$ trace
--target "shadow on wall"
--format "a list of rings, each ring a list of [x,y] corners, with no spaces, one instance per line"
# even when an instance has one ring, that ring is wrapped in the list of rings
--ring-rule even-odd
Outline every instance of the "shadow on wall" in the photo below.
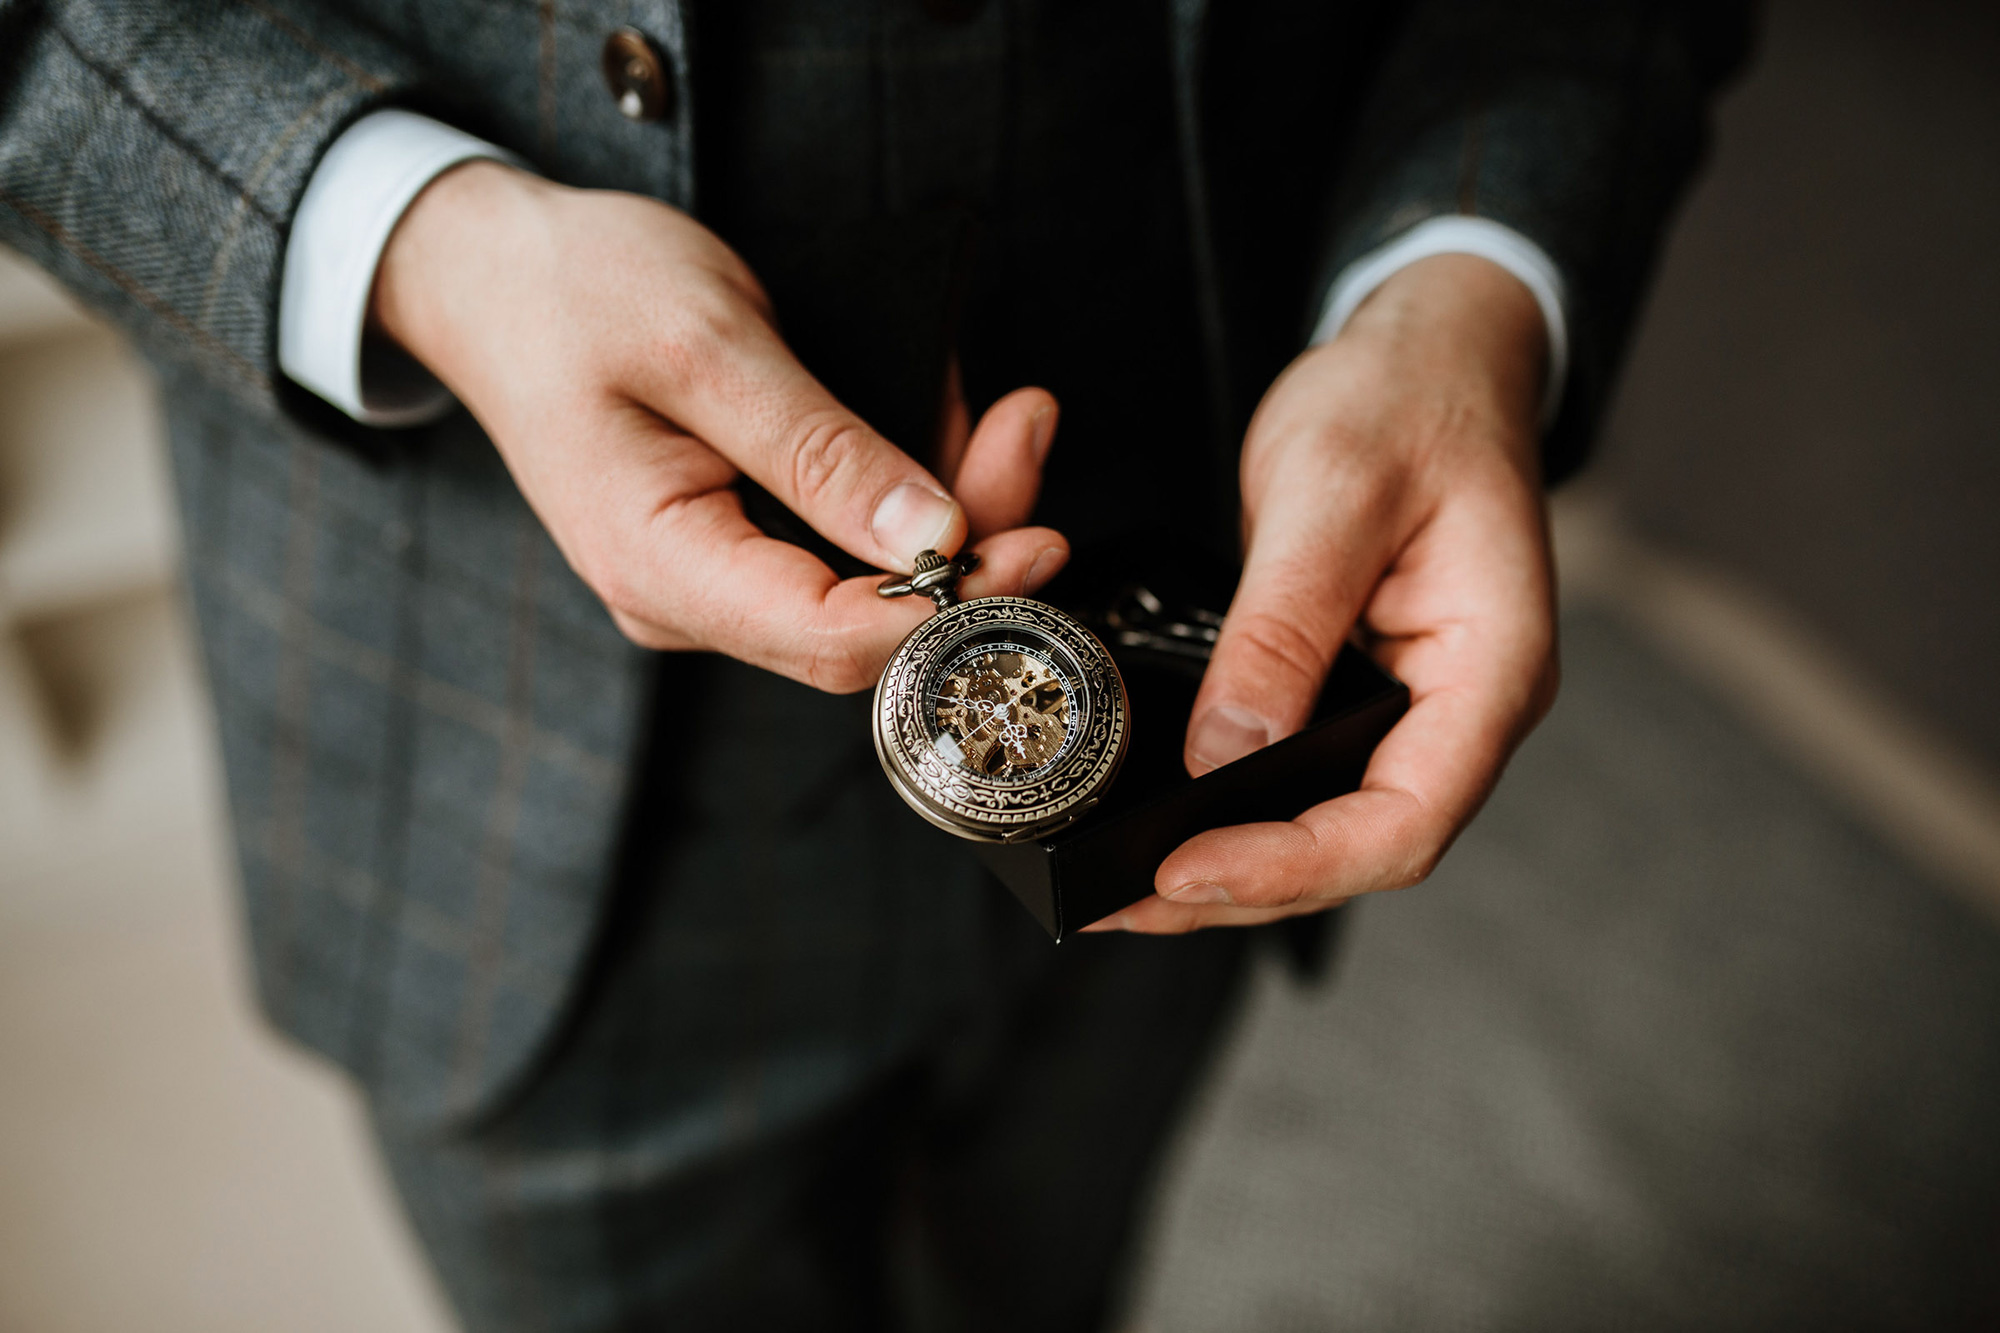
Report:
[[[1837,649],[1995,771],[2000,769],[2000,589],[2000,289],[2000,8],[1986,0],[1788,0],[1771,6],[1761,62],[1722,110],[1719,152],[1676,233],[1605,444],[1603,466],[1626,514],[1648,537],[1738,572],[1805,616]]]
[[[170,653],[176,555],[163,447],[149,379],[115,334],[92,324],[10,253],[0,267],[0,846],[0,892],[45,884],[78,849],[162,828],[160,787],[133,777],[159,774],[151,756],[167,752],[149,741]]]

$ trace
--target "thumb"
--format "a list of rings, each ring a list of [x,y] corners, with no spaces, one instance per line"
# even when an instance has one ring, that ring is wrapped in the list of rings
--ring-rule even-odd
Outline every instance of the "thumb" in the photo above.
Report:
[[[975,539],[1024,525],[1032,512],[1039,492],[1042,470],[1055,434],[1058,418],[1058,403],[1047,390],[1032,387],[1019,389],[1001,398],[984,413],[965,446],[952,484]]]

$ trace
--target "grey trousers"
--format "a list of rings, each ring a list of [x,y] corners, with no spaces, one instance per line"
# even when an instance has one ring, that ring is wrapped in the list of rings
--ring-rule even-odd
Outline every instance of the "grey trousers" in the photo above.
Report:
[[[1246,935],[1219,931],[1172,939],[1086,936],[1057,948],[955,842],[903,809],[876,768],[861,699],[834,699],[718,658],[672,662],[658,726],[660,781],[637,818],[648,834],[568,1029],[524,1086],[482,1122],[444,1135],[380,1130],[395,1182],[468,1331],[641,1329],[1096,1330],[1112,1316],[1150,1174],[1190,1090],[1226,1025],[1245,973]]]

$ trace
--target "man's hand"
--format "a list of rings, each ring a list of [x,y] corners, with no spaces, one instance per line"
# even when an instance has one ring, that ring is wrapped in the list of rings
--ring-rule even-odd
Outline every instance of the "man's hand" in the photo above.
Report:
[[[375,325],[418,358],[458,395],[493,439],[519,486],[575,570],[602,597],[625,634],[646,647],[713,649],[835,693],[871,687],[892,649],[930,608],[877,598],[872,577],[843,580],[802,548],[764,536],[746,518],[732,483],[745,473],[842,549],[885,570],[906,570],[925,547],[951,555],[971,536],[985,562],[964,588],[968,596],[1028,591],[1055,574],[1069,554],[1065,539],[1048,528],[1024,528],[1055,426],[1055,401],[1042,390],[1019,390],[993,406],[969,436],[950,441],[958,496],[833,399],[783,346],[758,281],[726,244],[681,212],[638,196],[566,189],[496,163],[476,162],[441,175],[405,214],[383,256],[370,311]]]
[[[1222,924],[1251,924],[1326,908],[1357,894],[1420,882],[1482,803],[1516,745],[1547,709],[1556,688],[1552,576],[1537,459],[1535,416],[1545,354],[1543,320],[1531,295],[1512,275],[1482,259],[1452,255],[1419,261],[1379,288],[1337,339],[1301,355],[1265,395],[1246,437],[1242,468],[1247,564],[1192,714],[1184,758],[1196,776],[1300,729],[1337,651],[1356,626],[1377,659],[1411,688],[1412,708],[1376,751],[1359,791],[1311,808],[1292,821],[1215,829],[1183,843],[1157,871],[1157,894],[1092,928],[1169,933]]]

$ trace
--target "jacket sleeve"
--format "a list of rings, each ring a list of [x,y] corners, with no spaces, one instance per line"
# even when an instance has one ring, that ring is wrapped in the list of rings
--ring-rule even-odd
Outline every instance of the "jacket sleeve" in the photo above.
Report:
[[[389,42],[311,0],[0,0],[0,241],[20,250],[131,335],[153,358],[190,365],[259,409],[275,412],[282,383],[276,365],[276,319],[287,228],[314,167],[327,145],[354,119],[398,97],[411,77],[407,61]]]
[[[1550,255],[1566,282],[1572,357],[1567,392],[1544,440],[1545,474],[1553,484],[1579,467],[1601,414],[1672,210],[1705,153],[1712,96],[1747,57],[1751,25],[1748,5],[1727,0],[1517,0],[1430,0],[1410,7],[1363,113],[1322,253],[1320,293],[1354,260],[1432,216],[1459,214],[1489,218],[1526,236]]]

